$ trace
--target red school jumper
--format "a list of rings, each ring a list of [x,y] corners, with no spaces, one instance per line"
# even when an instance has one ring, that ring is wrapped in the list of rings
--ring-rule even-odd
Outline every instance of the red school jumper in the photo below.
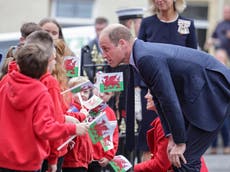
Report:
[[[53,103],[47,89],[40,81],[24,75],[16,71],[7,74],[7,80],[0,84],[0,124],[1,128],[0,133],[0,167],[9,169],[25,171],[34,171],[40,169],[42,162],[47,156],[49,153],[49,146],[48,139],[53,140],[62,137],[66,137],[76,133],[76,125],[72,124],[60,124],[54,120],[51,114],[53,114]]]
[[[87,134],[81,136],[77,136],[73,141],[74,141],[74,145],[72,148],[70,145],[68,152],[64,157],[64,161],[62,167],[63,168],[76,168],[83,167],[87,169],[88,169],[88,164],[92,161],[93,155],[92,145],[88,133],[85,133]],[[78,103],[72,102],[72,106],[76,108],[78,111],[81,109],[81,105]],[[86,118],[81,118],[74,116],[81,122]],[[71,115],[75,114],[76,113],[72,113]]]
[[[58,81],[48,72],[47,73],[43,75],[40,79],[41,82],[47,87],[49,94],[50,94],[53,101],[54,107],[54,113],[52,114],[55,120],[61,123],[64,123],[65,121],[65,120],[62,101],[62,97],[60,93],[61,93]],[[59,139],[54,141],[50,141],[51,152],[48,158],[48,163],[51,164],[56,164],[58,159],[58,157],[60,157],[64,156],[67,152],[67,146],[63,148],[59,151],[56,149],[68,138],[59,138]]]
[[[159,117],[157,117],[151,124],[151,125],[153,128],[147,131],[147,143],[149,148],[152,155],[152,157],[151,159],[140,163],[135,165],[134,168],[134,172],[151,172],[155,171],[160,172],[166,172],[169,170],[173,171],[171,167],[171,164],[169,160],[168,159],[167,152],[166,152],[168,144],[168,138],[166,137],[165,136],[161,122]],[[201,168],[200,172],[208,172],[204,159],[201,156]]]

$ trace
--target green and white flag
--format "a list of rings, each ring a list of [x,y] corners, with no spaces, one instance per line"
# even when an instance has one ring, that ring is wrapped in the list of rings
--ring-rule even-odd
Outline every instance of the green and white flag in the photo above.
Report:
[[[104,151],[105,151],[105,152],[114,148],[113,141],[113,136],[115,129],[117,126],[117,121],[109,121],[111,128],[108,129],[111,130],[107,132],[111,133],[106,137],[104,138],[100,141]]]
[[[64,67],[67,73],[67,76],[70,77],[75,77],[80,76],[80,58],[75,56],[68,56],[64,57]]]
[[[107,137],[107,136],[111,135],[112,127],[107,117],[105,112],[101,112],[103,113],[99,113],[101,114],[95,118],[97,119],[92,120],[94,121],[90,124],[88,132],[93,144],[95,144],[100,141]]]
[[[114,170],[116,172],[125,172],[131,168],[132,166],[130,162],[122,155],[118,155],[114,157],[113,160],[112,159],[109,163]]]
[[[63,94],[64,94],[70,91],[73,93],[77,93],[81,91],[89,89],[94,87],[94,86],[90,81],[86,81],[86,82],[81,83],[74,86],[60,93]]]
[[[107,73],[99,72],[101,73],[97,73],[96,77],[96,81],[97,81],[95,84],[96,87],[99,88],[100,92],[109,92],[122,91],[124,90],[124,86],[123,73],[121,72]]]
[[[85,107],[89,110],[91,110],[97,107],[104,102],[103,101],[100,97],[99,97],[95,95],[92,96],[92,97],[83,103],[84,107]]]

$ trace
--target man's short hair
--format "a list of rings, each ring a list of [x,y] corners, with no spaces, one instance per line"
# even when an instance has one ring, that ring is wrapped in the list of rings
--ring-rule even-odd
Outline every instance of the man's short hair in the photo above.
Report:
[[[106,28],[105,32],[107,32],[109,38],[112,43],[116,46],[117,46],[120,39],[125,39],[123,40],[130,41],[132,39],[132,35],[128,28],[120,24],[112,24],[111,26]]]
[[[54,49],[54,43],[52,38],[48,32],[44,31],[36,31],[32,33],[27,37],[25,44],[32,44],[30,43],[38,44],[42,47],[50,58],[53,53]]]
[[[39,79],[42,75],[46,73],[48,64],[48,57],[44,50],[45,49],[38,44],[27,44],[23,46],[16,52],[16,61],[19,66],[20,70],[21,73],[32,78],[34,78]]]
[[[26,22],[28,23],[24,23],[21,27],[20,29],[21,35],[24,39],[25,38],[33,32],[36,31],[42,30],[42,28],[37,24],[33,22]]]
[[[97,17],[95,20],[95,24],[108,24],[108,20],[106,18],[102,17]]]

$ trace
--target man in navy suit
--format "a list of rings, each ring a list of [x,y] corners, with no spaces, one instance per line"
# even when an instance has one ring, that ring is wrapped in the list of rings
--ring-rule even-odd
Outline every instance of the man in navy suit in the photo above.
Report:
[[[129,30],[125,27],[119,24],[113,24],[105,28],[100,35],[99,42],[103,51],[103,55],[111,67],[115,67],[121,63],[131,64],[140,74],[150,90],[164,129],[165,135],[169,137],[168,150],[168,156],[173,166],[175,172],[200,172],[200,158],[205,152],[216,136],[225,119],[230,113],[230,70],[223,65],[210,55],[204,52],[188,48],[175,45],[145,42],[133,38]]]

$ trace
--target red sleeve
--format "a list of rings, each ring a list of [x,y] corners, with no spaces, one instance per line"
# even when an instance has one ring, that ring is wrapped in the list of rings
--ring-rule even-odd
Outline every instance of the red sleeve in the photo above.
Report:
[[[119,132],[118,127],[117,125],[114,131],[113,138],[113,142],[114,148],[106,152],[105,151],[105,156],[108,160],[112,160],[114,157],[117,151],[119,142]],[[109,107],[107,108],[106,109],[106,113],[108,117],[109,120],[112,121],[116,121],[116,117],[114,111]]]
[[[161,124],[159,118],[157,118],[154,123],[155,124],[154,133],[154,141],[153,146],[155,147],[151,150],[154,150],[154,154],[151,160],[146,161],[138,164],[134,166],[134,171],[137,172],[163,171],[167,171],[170,167],[171,165],[168,159],[167,152],[168,139],[165,137],[163,129]]]
[[[52,99],[51,101],[50,96],[45,96],[41,97],[41,103],[37,105],[37,110],[35,111],[35,115],[33,119],[33,124],[34,132],[41,138],[51,140],[63,138],[76,134],[76,126],[77,125],[68,123],[69,124],[61,123],[60,123],[54,120],[53,115],[50,115],[54,113],[53,112]]]
[[[52,101],[50,97],[49,101],[46,100],[48,99],[43,99],[41,104],[39,104],[33,120],[33,127],[35,132],[38,137],[48,140],[49,140],[51,150],[48,159],[48,163],[51,164],[56,164],[59,156],[59,152],[57,151],[57,147],[61,145],[63,139],[75,134],[76,134],[76,125],[70,123],[66,124],[64,123],[60,123],[55,120],[51,114],[53,114],[53,107],[51,106],[50,105]]]
[[[68,115],[76,118],[77,119],[81,122],[82,122],[86,119],[86,115],[80,112],[66,112],[66,115]]]
[[[54,105],[54,118],[58,121],[62,123],[64,123],[65,120],[63,111],[62,106],[60,94],[60,90],[54,87],[50,88],[49,87],[48,91],[50,94],[52,98]]]
[[[200,172],[208,172],[208,168],[207,167],[204,159],[202,155],[201,160],[201,167]]]

